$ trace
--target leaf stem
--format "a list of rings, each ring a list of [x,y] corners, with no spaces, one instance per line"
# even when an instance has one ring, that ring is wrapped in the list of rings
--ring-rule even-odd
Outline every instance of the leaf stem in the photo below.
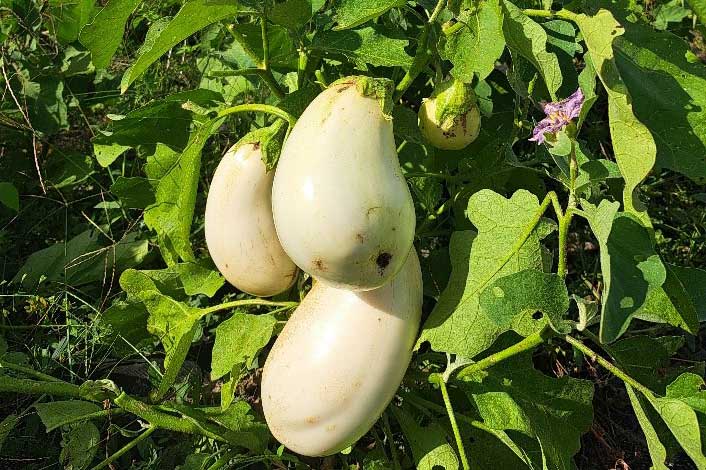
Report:
[[[58,382],[65,382],[52,376],[42,373],[33,369],[9,362],[5,361],[0,361],[0,369],[4,368],[20,372],[26,375],[31,376],[43,381]]]
[[[263,14],[260,19],[261,26],[261,30],[263,53],[263,58],[261,64],[261,68],[269,73],[269,43],[267,31],[267,2],[263,2]]]
[[[116,452],[92,468],[92,470],[98,470],[108,466],[123,455],[142,441],[149,437],[152,433],[158,429],[156,426],[151,426],[134,439],[120,449]]]
[[[237,105],[225,109],[218,113],[217,118],[225,117],[231,114],[242,112],[260,112],[274,115],[287,121],[290,127],[293,127],[297,120],[294,116],[279,108],[278,107],[264,104],[251,103],[247,104]]]
[[[437,374],[435,382],[439,385],[445,405],[447,414],[450,422],[457,445],[460,459],[464,470],[470,470],[470,468],[456,419],[445,381]]]
[[[543,329],[528,336],[522,340],[509,347],[497,352],[463,368],[456,374],[456,378],[460,380],[475,373],[489,368],[501,362],[514,356],[533,349],[544,342],[548,339],[554,336],[554,332],[550,327],[545,325]]]
[[[567,342],[580,351],[586,356],[590,358],[632,387],[640,392],[647,397],[654,397],[654,393],[648,388],[640,383],[616,366],[595,352],[579,340],[567,334],[564,338]]]
[[[262,306],[273,306],[285,308],[295,308],[300,303],[296,302],[280,302],[257,299],[246,299],[242,300],[238,300],[224,303],[203,309],[203,315],[213,313],[219,311],[226,310],[238,307],[255,305]]]
[[[33,395],[44,394],[70,397],[79,398],[83,398],[81,393],[80,386],[64,382],[48,381],[38,381],[27,379],[23,379],[7,376],[3,376],[0,380],[0,392],[9,392],[29,394]]]
[[[551,19],[558,18],[568,20],[575,21],[578,15],[575,13],[565,9],[557,11],[534,9],[525,9],[521,11],[527,16],[532,17]]]
[[[264,71],[260,76],[273,93],[281,100],[285,95],[284,92],[275,79],[269,67],[269,51],[267,33],[266,19],[264,16],[261,20],[263,35],[263,59],[261,60],[248,45],[244,37],[231,25],[225,27],[237,43],[238,42],[245,52],[256,64],[258,70]]]

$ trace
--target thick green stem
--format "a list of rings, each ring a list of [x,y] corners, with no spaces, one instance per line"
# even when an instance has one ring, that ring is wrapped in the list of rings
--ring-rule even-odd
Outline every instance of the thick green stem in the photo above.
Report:
[[[0,369],[4,368],[20,372],[26,375],[34,377],[40,380],[54,382],[64,382],[54,377],[37,371],[33,369],[9,362],[5,361],[0,361]]]
[[[219,118],[227,116],[231,114],[243,112],[260,112],[274,115],[287,121],[290,127],[293,127],[297,119],[292,115],[275,106],[262,104],[252,103],[250,104],[246,104],[238,105],[224,109],[216,116]]]
[[[26,379],[21,379],[8,376],[4,376],[0,382],[0,392],[9,392],[33,395],[44,394],[70,397],[77,398],[83,398],[81,393],[80,386],[64,382],[48,381],[38,381]]]
[[[445,382],[439,376],[436,381],[440,388],[450,422],[457,445],[460,459],[464,470],[470,470],[470,468],[458,426],[452,405]]]
[[[259,299],[247,299],[243,300],[238,300],[225,303],[203,309],[203,313],[204,315],[220,311],[239,307],[256,305],[259,306],[273,306],[287,308],[295,308],[300,303],[296,302],[282,302],[270,301]]]
[[[514,356],[533,349],[555,335],[552,329],[546,325],[543,329],[528,336],[522,340],[507,348],[497,352],[463,368],[456,374],[456,378],[460,380],[475,373],[489,368],[501,362]]]
[[[413,394],[405,392],[398,392],[404,399],[417,406],[441,413],[446,413],[446,408],[435,403]],[[455,415],[458,420],[478,429],[487,431],[488,427],[483,423],[479,421],[462,414],[456,413]]]
[[[579,340],[567,334],[564,338],[567,342],[580,351],[586,356],[590,358],[632,387],[648,397],[654,397],[654,393],[649,389],[630,376],[626,373],[591,349]]]
[[[549,10],[529,9],[524,9],[523,12],[526,16],[535,17],[541,18],[552,19],[558,18],[572,21],[576,21],[577,14],[567,10],[553,11]]]
[[[95,466],[92,470],[98,470],[104,468],[108,466],[123,455],[142,441],[149,437],[152,433],[159,428],[152,426],[143,432],[138,436],[116,452]]]
[[[204,433],[203,429],[190,420],[159,411],[153,407],[122,393],[113,401],[119,406],[129,412],[147,421],[152,425],[163,429],[190,434],[200,434],[224,442],[228,441],[217,434],[210,432]]]
[[[267,31],[267,2],[263,2],[264,14],[260,19],[261,27],[261,33],[263,50],[262,69],[269,72],[269,41]]]

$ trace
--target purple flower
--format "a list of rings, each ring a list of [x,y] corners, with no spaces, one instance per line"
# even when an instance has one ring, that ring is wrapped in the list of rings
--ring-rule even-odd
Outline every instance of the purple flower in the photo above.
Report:
[[[534,129],[530,141],[534,141],[541,145],[545,140],[545,133],[555,133],[559,131],[569,124],[571,120],[579,116],[582,105],[584,101],[584,96],[580,88],[569,97],[561,101],[557,102],[544,103],[543,108],[546,117],[539,122]]]

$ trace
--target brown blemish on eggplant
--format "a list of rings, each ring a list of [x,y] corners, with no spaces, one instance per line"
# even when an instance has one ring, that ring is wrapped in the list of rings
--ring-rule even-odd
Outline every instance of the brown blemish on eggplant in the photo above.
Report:
[[[323,261],[319,258],[318,258],[313,261],[314,268],[315,267],[317,270],[322,271],[327,271],[327,269]]]
[[[320,419],[316,416],[311,416],[306,418],[306,422],[310,424],[314,424],[318,422],[319,420]]]
[[[392,254],[385,252],[381,252],[376,259],[376,263],[378,267],[378,271],[381,276],[383,275],[385,270],[390,263],[392,258]]]
[[[252,143],[252,145],[254,150],[258,150],[259,149],[261,144],[259,143],[261,142],[256,142]]]
[[[356,235],[356,239],[357,239],[359,243],[364,244],[365,242],[365,238],[363,234],[357,233]]]

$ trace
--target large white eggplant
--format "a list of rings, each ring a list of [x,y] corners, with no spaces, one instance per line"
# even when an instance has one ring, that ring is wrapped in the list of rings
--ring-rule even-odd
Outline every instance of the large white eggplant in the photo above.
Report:
[[[331,455],[344,449],[355,442],[371,428],[395,394],[408,367],[419,326],[422,303],[422,285],[420,264],[413,248],[402,269],[393,280],[381,288],[363,292],[355,292],[317,283],[290,318],[274,345],[265,363],[261,389],[262,402],[266,421],[273,435],[288,448],[300,454],[311,456]]]
[[[296,278],[297,268],[282,248],[277,237],[271,210],[271,192],[274,172],[267,172],[258,143],[233,146],[224,156],[217,168],[210,186],[205,213],[205,237],[210,254],[218,269],[231,284],[244,292],[263,297],[275,295],[289,288]]]
[[[275,225],[284,250],[299,267],[325,283],[353,290],[366,290],[380,287],[400,270],[412,245],[415,223],[414,205],[409,190],[400,168],[396,150],[391,119],[383,110],[386,85],[390,82],[358,77],[349,77],[333,84],[313,101],[299,118],[283,148],[274,179],[272,200]]]

